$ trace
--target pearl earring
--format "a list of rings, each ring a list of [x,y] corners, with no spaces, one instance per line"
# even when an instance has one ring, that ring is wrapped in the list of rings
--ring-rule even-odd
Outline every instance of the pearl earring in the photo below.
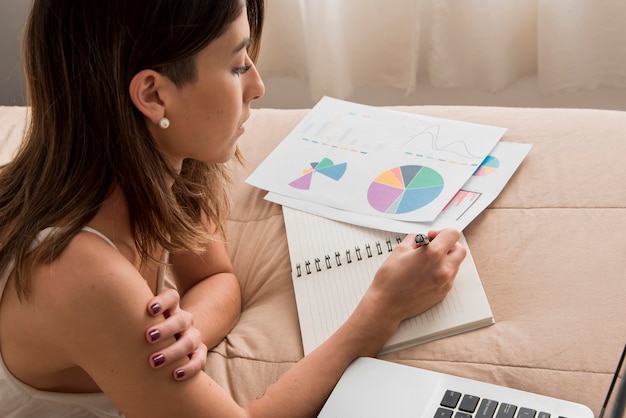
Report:
[[[170,125],[170,120],[165,117],[163,117],[159,122],[159,126],[163,129],[167,129]]]

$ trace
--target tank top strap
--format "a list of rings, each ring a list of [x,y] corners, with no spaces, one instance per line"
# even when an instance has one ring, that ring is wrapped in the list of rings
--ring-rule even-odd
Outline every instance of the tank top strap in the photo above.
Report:
[[[166,270],[169,257],[169,252],[165,249],[162,256],[161,262],[157,270],[156,290],[155,294],[161,293],[164,288],[165,278],[166,274]],[[115,249],[118,250],[114,243],[106,236],[104,234],[97,230],[87,226],[82,228],[83,231],[91,233],[101,238]]]
[[[93,234],[101,238],[102,239],[115,249],[118,250],[116,246],[109,238],[99,231],[90,227],[86,226],[82,227],[82,231],[88,232]]]

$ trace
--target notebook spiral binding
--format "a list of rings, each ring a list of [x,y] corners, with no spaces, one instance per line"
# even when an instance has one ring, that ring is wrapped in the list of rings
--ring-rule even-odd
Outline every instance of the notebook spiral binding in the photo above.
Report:
[[[304,266],[300,263],[295,264],[296,277],[301,277],[305,274],[308,275],[322,271],[324,267],[328,270],[333,268],[333,260],[334,258],[334,267],[339,267],[343,265],[342,259],[342,255],[340,251],[336,251],[333,257],[329,254],[324,255],[323,262],[321,258],[317,257],[313,259],[313,263],[309,260],[304,261]],[[364,247],[364,252],[358,245],[354,247],[354,258],[350,248],[346,249],[345,254],[345,264],[351,264],[353,260],[360,261],[365,257],[370,258],[376,255],[381,255],[385,252],[380,241],[374,242],[375,254],[372,250],[370,243],[366,243]],[[387,238],[385,243],[387,252],[392,252],[394,247],[391,239]],[[402,241],[403,237],[396,236],[396,245]]]

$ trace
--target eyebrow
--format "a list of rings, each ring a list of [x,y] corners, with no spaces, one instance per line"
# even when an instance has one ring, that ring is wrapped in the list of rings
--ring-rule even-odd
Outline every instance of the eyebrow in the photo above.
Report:
[[[241,42],[240,42],[234,50],[233,52],[236,53],[250,45],[252,41],[251,38],[246,38]]]

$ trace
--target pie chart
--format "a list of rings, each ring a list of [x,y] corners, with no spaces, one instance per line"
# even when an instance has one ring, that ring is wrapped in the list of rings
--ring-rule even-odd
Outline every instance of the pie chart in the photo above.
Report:
[[[499,160],[495,157],[488,155],[474,173],[473,176],[484,176],[489,175],[493,173],[498,169],[499,165]]]
[[[417,165],[406,165],[387,170],[376,177],[369,187],[367,197],[369,204],[377,211],[389,214],[402,214],[414,211],[432,202],[442,192],[444,185],[443,177],[436,171],[428,167]]]
[[[346,171],[347,163],[342,163],[336,164],[331,160],[327,158],[323,158],[320,162],[311,162],[309,168],[303,170],[303,175],[295,180],[289,183],[289,185],[295,188],[303,190],[308,190],[311,188],[311,184],[314,174],[320,174],[335,181],[339,181]]]

